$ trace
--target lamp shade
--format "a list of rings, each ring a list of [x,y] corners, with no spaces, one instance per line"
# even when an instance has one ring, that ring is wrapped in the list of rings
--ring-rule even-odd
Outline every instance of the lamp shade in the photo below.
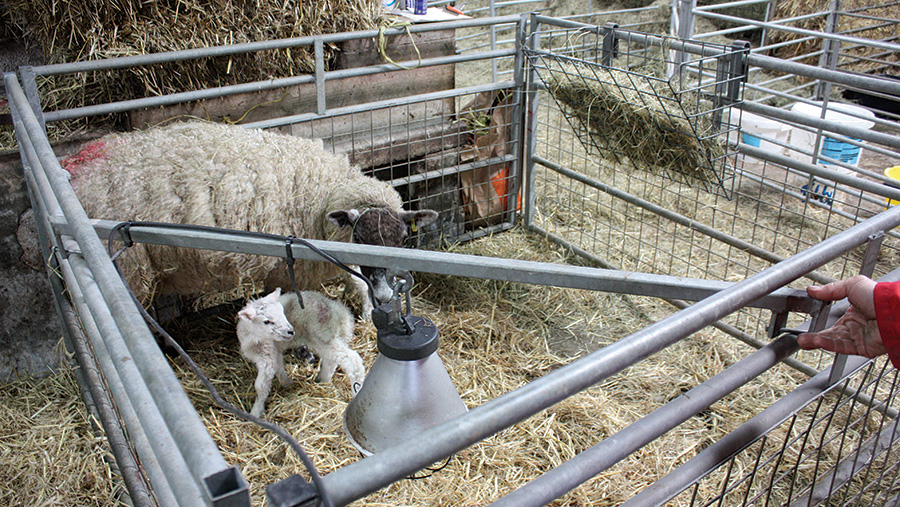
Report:
[[[366,456],[402,443],[410,437],[462,414],[467,410],[437,353],[438,330],[430,320],[419,317],[406,317],[410,328],[401,333],[395,328],[386,329],[379,325],[379,320],[373,312],[373,320],[378,328],[378,343],[379,353],[368,374],[361,389],[348,405],[344,417],[344,428],[350,442]]]

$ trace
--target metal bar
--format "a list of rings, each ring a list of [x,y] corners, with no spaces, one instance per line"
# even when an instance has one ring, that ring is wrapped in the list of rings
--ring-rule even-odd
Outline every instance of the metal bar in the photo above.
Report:
[[[769,0],[737,0],[739,1],[734,1],[696,7],[693,10],[697,12],[722,9],[723,10],[735,7],[750,5],[754,5],[762,3],[769,3]]]
[[[320,115],[324,114],[327,110],[326,99],[326,92],[325,88],[326,84],[325,74],[324,51],[324,46],[321,39],[316,39],[314,46],[315,72],[315,81],[317,108],[316,112]]]
[[[320,240],[306,240],[314,246],[347,264],[389,268],[475,278],[498,280],[664,298],[675,298],[698,301],[733,287],[733,283],[729,282],[651,274],[578,266],[444,252],[387,247]],[[266,237],[240,231],[206,228],[199,230],[191,226],[167,225],[156,226],[135,224],[129,228],[129,236],[134,242],[179,247],[195,248],[285,258],[284,239],[279,237]],[[808,313],[818,308],[818,302],[806,295],[805,291],[786,288],[777,288],[755,300],[747,302],[747,306],[770,309],[774,311],[792,311]],[[292,254],[296,259],[323,260],[314,251],[300,244],[293,244]],[[119,222],[93,220],[97,235],[106,236]],[[69,234],[70,226],[63,222],[53,222],[54,227],[58,234]]]
[[[748,302],[760,298],[864,242],[871,234],[897,226],[900,221],[900,207],[883,213],[836,235],[786,260],[686,309],[541,377],[518,389],[472,409],[466,414],[412,437],[403,445],[388,449],[332,472],[322,479],[333,495],[334,505],[345,505],[496,433],[642,360],[685,337],[744,307]],[[794,400],[789,394],[785,399]]]
[[[560,237],[533,224],[528,229],[565,248],[579,256],[601,267],[608,269],[615,269],[615,267],[589,252],[574,245]],[[763,347],[767,344],[755,338],[735,327],[718,321],[713,326],[748,345],[758,349]],[[811,377],[820,372],[819,371],[796,359],[790,357],[783,360],[785,364]],[[687,308],[690,303],[677,299],[666,299],[666,301],[680,310]],[[810,276],[812,273],[805,276],[816,281],[820,277]]]
[[[377,38],[382,32],[378,30],[359,31],[263,41],[150,54],[34,67],[34,74],[44,76],[124,68],[211,57],[227,56],[258,51],[284,49],[293,47],[313,45],[316,39],[322,40],[325,44],[341,42],[358,39],[368,39]],[[479,27],[507,23],[514,23],[518,21],[518,14],[488,18],[473,18],[446,22],[414,24],[401,28],[389,28],[384,30],[383,35],[388,36],[419,32]]]
[[[537,123],[539,100],[539,81],[536,68],[529,64],[525,92],[526,108],[524,149],[526,157],[523,161],[523,208],[522,215],[525,226],[533,225],[536,205],[536,198],[535,163],[533,157],[526,155],[535,153],[538,135]],[[524,44],[520,45],[522,52],[526,43],[531,51],[537,51],[540,47],[540,38],[533,35],[540,29],[540,22],[537,14],[532,14],[529,25],[529,33]]]
[[[47,121],[56,121],[128,111],[138,109],[162,106],[238,94],[271,90],[315,82],[316,76],[312,75],[295,76],[179,93],[94,105],[62,110],[45,112],[44,115]],[[456,55],[436,57],[415,62],[420,67],[425,67],[494,58],[514,55],[515,49],[505,49],[492,52],[469,55]],[[322,77],[325,81],[333,79],[371,75],[402,70],[404,69],[394,64],[381,64],[379,65],[325,72]]]
[[[142,319],[92,227],[52,149],[36,117],[30,109],[22,110],[20,105],[26,103],[23,91],[14,75],[6,74],[5,84],[11,107],[18,108],[20,122],[15,128],[28,138],[43,163],[47,178],[71,227],[71,235],[76,238],[106,303],[111,311],[117,328],[121,331],[131,356],[150,389],[151,394],[186,461],[192,475],[200,485],[208,478],[229,469],[213,441]]]
[[[588,480],[669,431],[773,367],[799,349],[795,337],[787,335],[769,344],[635,422],[548,471],[490,504],[496,507],[514,507],[543,506]]]
[[[128,433],[128,439],[134,447],[140,459],[140,467],[146,474],[159,505],[199,505],[203,503],[199,490],[192,482],[187,484],[187,489],[181,489],[176,497],[159,461],[155,456],[151,445],[142,426],[119,376],[103,342],[101,334],[93,318],[68,260],[62,260],[60,264],[60,269],[66,281],[66,288],[79,315],[84,331],[77,331],[81,336],[78,340],[84,342],[76,346],[76,354],[85,356],[78,361],[86,363],[81,368],[92,368],[98,366],[106,386],[115,401],[115,409],[123,420]],[[124,476],[125,471],[138,465],[128,449],[128,455],[120,457],[114,450],[116,461],[120,469],[131,497],[137,502],[143,502],[142,498],[150,493],[145,491],[142,476],[139,484],[132,484],[135,480]],[[117,422],[111,430],[106,428],[108,423],[104,422],[104,428],[108,439],[122,428]],[[109,403],[106,391],[101,390],[95,397]],[[91,351],[78,350],[87,348],[86,338],[90,340]],[[74,328],[78,328],[78,322],[66,323]],[[101,421],[110,415],[101,415]],[[180,503],[177,498],[183,499]]]
[[[804,35],[812,35],[819,38],[844,42],[893,51],[900,51],[900,45],[873,40],[831,33],[792,27],[779,23],[759,21],[716,13],[708,11],[703,11],[701,15],[708,18],[737,23],[749,24],[760,27]]]
[[[307,121],[352,114],[359,112],[381,109],[418,102],[424,102],[456,97],[507,88],[516,86],[514,81],[504,81],[496,83],[441,91],[400,98],[382,100],[363,104],[330,109],[324,116],[314,113],[307,113],[282,117],[243,124],[241,126],[245,128],[272,128]]]
[[[871,76],[828,70],[817,67],[751,53],[748,57],[748,64],[753,67],[757,67],[767,70],[828,81],[842,85],[855,86],[866,89],[900,96],[900,82]],[[619,37],[640,44],[658,46],[665,44],[671,49],[683,51],[702,56],[716,56],[722,52],[710,46],[699,45],[695,43],[633,32],[620,32]],[[542,16],[535,16],[540,22],[560,27],[580,29],[597,33],[598,26]],[[900,44],[886,44],[889,51],[900,51]],[[849,38],[848,42],[865,43],[866,39]],[[756,25],[765,26],[772,24],[753,21]],[[739,22],[752,22],[741,18],[733,18]],[[820,32],[809,32],[816,36],[825,36]]]

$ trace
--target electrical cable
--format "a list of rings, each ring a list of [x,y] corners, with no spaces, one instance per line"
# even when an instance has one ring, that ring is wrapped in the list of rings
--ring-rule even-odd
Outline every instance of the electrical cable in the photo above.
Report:
[[[173,337],[163,329],[159,323],[149,314],[133,293],[127,283],[125,283],[128,292],[143,317],[165,340],[168,345],[174,348],[192,371],[199,378],[211,395],[216,404],[239,418],[249,421],[274,433],[286,441],[304,464],[317,491],[322,504],[326,507],[334,507],[325,490],[324,484],[315,466],[301,445],[283,428],[267,420],[257,417],[234,406],[223,399],[207,376]],[[124,281],[124,274],[118,264],[117,260],[121,253],[134,244],[129,235],[132,227],[165,227],[192,230],[200,230],[222,232],[226,230],[207,226],[185,225],[150,222],[120,222],[110,230],[108,241],[108,252],[119,275]],[[371,283],[364,275],[356,272],[333,257],[302,239],[293,237],[286,238],[272,234],[227,230],[229,232],[237,232],[243,235],[285,240],[288,246],[294,242],[301,243],[331,262],[366,281],[371,294],[373,291]],[[113,242],[118,231],[123,231],[124,247],[117,252],[113,253]],[[289,267],[293,284],[293,268]]]

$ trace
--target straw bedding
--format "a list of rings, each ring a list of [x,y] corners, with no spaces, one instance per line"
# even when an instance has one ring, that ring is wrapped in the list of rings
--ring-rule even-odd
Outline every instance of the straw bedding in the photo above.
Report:
[[[0,472],[4,478],[4,487],[0,488],[0,504],[12,507],[49,507],[63,505],[108,507],[124,505],[117,500],[117,495],[124,488],[114,478],[107,462],[112,460],[104,438],[92,430],[99,424],[88,416],[80,395],[73,370],[66,369],[50,377],[42,379],[25,379],[4,384],[0,390]]]

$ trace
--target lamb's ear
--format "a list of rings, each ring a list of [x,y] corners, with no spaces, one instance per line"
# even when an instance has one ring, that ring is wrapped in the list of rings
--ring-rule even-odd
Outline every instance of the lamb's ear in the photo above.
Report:
[[[280,297],[281,293],[281,288],[279,287],[274,290],[268,295],[263,298],[264,299],[268,301],[271,301],[276,300]]]
[[[409,224],[415,223],[418,228],[432,223],[438,218],[438,214],[436,211],[429,209],[424,210],[408,211],[405,210],[401,211],[399,215],[402,220]]]
[[[238,316],[239,319],[243,319],[248,321],[252,321],[256,314],[255,310],[252,306],[248,306],[239,311]]]
[[[355,209],[350,209],[348,210],[336,210],[328,213],[327,217],[330,222],[340,228],[343,228],[349,226],[353,226],[358,219],[360,215],[359,211]]]

